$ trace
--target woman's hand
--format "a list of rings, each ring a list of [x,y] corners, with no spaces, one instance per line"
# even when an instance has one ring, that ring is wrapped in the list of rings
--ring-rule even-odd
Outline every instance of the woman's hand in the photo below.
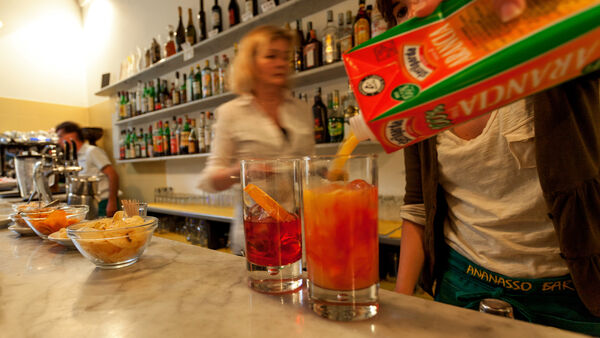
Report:
[[[494,0],[494,7],[498,15],[503,22],[507,22],[521,15],[526,8],[526,0]],[[425,17],[432,13],[442,0],[419,0],[417,1],[412,1],[411,12],[415,17]]]

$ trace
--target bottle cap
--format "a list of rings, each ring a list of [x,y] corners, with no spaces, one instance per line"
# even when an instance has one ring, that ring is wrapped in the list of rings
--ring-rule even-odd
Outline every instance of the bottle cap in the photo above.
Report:
[[[376,140],[376,137],[368,126],[361,113],[353,116],[349,119],[350,127],[353,133],[359,142],[365,140]]]
[[[510,318],[514,318],[513,310],[512,306],[508,303],[499,299],[488,298],[480,301],[479,307],[479,311],[482,312],[491,314]]]

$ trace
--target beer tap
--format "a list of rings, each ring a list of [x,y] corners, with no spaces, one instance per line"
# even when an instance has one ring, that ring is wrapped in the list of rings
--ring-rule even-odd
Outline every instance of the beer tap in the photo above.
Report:
[[[71,178],[83,169],[77,164],[76,155],[76,145],[74,141],[71,147],[75,154],[73,157],[69,156],[69,147],[67,142],[65,142],[65,152],[63,161],[59,157],[56,145],[50,145],[45,147],[42,151],[42,160],[36,163],[34,169],[34,185],[39,195],[42,202],[47,203],[52,202],[52,195],[50,191],[48,182],[50,176],[57,174],[64,174],[68,185]]]

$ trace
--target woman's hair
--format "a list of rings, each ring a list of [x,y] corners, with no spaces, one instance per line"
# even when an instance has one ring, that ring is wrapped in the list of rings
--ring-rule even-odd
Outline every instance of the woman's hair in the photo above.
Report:
[[[392,1],[390,0],[376,0],[376,4],[377,8],[386,22],[388,26],[388,28],[390,28],[396,25],[396,19],[393,14],[393,10]]]
[[[230,74],[230,87],[234,93],[239,95],[244,94],[251,94],[255,85],[256,73],[256,66],[255,59],[259,50],[263,50],[267,48],[268,44],[273,41],[282,39],[293,45],[294,39],[293,35],[288,30],[274,26],[268,25],[264,25],[256,28],[243,37],[239,44],[238,53],[235,57]]]

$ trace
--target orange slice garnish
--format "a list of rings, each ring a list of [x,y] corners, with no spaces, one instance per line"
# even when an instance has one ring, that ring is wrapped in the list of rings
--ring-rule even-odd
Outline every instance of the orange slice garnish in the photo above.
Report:
[[[257,186],[253,184],[248,184],[243,190],[259,205],[272,217],[279,222],[285,222],[292,221],[295,217],[291,214],[265,192]]]

